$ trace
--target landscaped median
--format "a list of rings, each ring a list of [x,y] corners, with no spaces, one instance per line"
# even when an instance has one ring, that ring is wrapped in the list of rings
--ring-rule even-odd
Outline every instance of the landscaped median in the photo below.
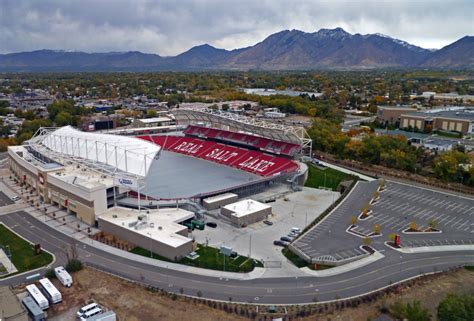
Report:
[[[217,248],[202,245],[198,245],[198,249],[195,251],[198,256],[197,258],[193,259],[186,257],[174,263],[206,269],[230,272],[234,272],[247,273],[252,271],[256,267],[263,267],[262,262],[244,256],[238,255],[234,257],[227,257],[220,253]],[[166,262],[174,262],[155,253],[150,253],[150,251],[139,247],[136,247],[129,252],[143,256],[149,257]]]
[[[14,274],[25,272],[46,266],[53,262],[53,256],[42,249],[39,254],[35,254],[33,245],[13,232],[4,225],[0,223],[0,244],[3,249],[7,249],[7,252],[11,253],[11,261],[18,271]],[[11,276],[13,274],[0,276],[1,277]]]

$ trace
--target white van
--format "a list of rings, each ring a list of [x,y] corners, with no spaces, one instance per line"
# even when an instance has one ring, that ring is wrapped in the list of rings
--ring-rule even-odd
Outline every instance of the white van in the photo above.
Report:
[[[73,281],[71,275],[61,266],[54,268],[54,271],[55,275],[60,282],[66,287],[70,287],[72,285]]]
[[[77,318],[81,318],[84,314],[94,309],[99,308],[99,305],[95,303],[91,303],[83,307],[76,313],[77,317]]]
[[[97,307],[84,313],[80,318],[81,321],[84,321],[94,316],[101,314],[104,311],[99,307]]]

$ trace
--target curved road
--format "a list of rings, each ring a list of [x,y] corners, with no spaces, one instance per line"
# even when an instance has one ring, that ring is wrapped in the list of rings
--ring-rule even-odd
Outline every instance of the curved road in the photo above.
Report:
[[[470,251],[390,255],[365,267],[335,276],[318,278],[313,276],[297,277],[263,278],[248,280],[237,280],[209,277],[153,266],[118,256],[85,244],[71,238],[32,217],[23,211],[11,214],[0,216],[0,221],[31,242],[41,243],[42,247],[56,255],[57,263],[63,263],[65,259],[65,249],[69,247],[71,243],[75,243],[81,260],[101,270],[110,272],[126,278],[138,281],[176,293],[180,293],[180,289],[184,289],[184,294],[196,296],[199,290],[204,298],[228,301],[231,297],[233,302],[241,302],[265,304],[299,304],[347,298],[364,294],[384,287],[392,283],[424,273],[443,270],[448,268],[465,264],[474,264],[474,253]],[[18,284],[25,281],[25,274],[5,280],[0,280],[0,285],[7,284]]]

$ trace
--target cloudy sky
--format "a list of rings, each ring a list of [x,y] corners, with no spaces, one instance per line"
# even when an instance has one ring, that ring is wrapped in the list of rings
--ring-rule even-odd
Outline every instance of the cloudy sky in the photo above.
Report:
[[[474,35],[474,1],[470,0],[398,0],[354,0],[350,1],[334,0],[172,0],[0,0],[0,52],[4,53],[42,49],[58,49],[94,52],[135,50],[163,55],[174,55],[200,44],[207,43],[220,48],[232,49],[253,45],[273,33],[286,29],[296,29],[312,33],[322,28],[341,27],[351,33],[382,33],[425,48],[440,48],[466,35]]]

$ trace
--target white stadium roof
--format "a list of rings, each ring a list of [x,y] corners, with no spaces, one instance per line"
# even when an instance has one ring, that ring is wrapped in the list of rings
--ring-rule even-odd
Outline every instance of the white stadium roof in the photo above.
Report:
[[[41,128],[29,142],[30,145],[40,153],[45,152],[49,156],[56,158],[66,157],[73,160],[90,165],[95,168],[101,167],[114,173],[121,172],[127,175],[145,177],[152,163],[156,159],[161,147],[150,142],[132,137],[97,133],[84,132],[77,130],[70,126],[66,126],[57,129],[49,128]]]

